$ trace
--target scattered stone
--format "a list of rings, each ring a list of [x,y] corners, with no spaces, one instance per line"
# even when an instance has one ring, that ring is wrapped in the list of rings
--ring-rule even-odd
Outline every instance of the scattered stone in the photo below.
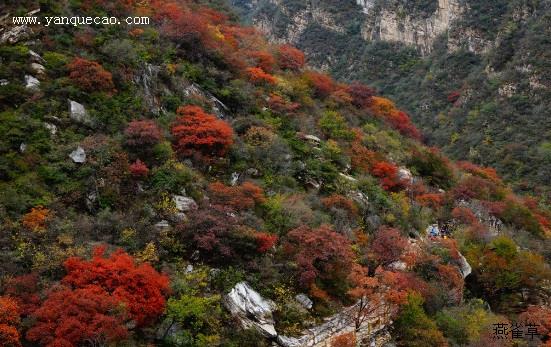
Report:
[[[190,273],[194,271],[194,268],[192,264],[189,264],[186,266],[185,273]]]
[[[31,63],[31,68],[33,71],[34,72],[39,75],[44,75],[46,70],[44,66],[42,64],[36,63],[32,62],[34,63]]]
[[[74,121],[80,124],[88,126],[92,126],[93,122],[84,106],[81,104],[75,101],[68,99],[69,104],[69,108],[70,118]]]
[[[245,282],[240,282],[224,297],[224,304],[228,310],[232,313],[232,315],[238,318],[244,328],[254,328],[264,335],[269,338],[275,338],[277,335],[274,325],[274,321],[272,311],[276,308],[275,303],[264,298]]]
[[[295,300],[299,303],[305,308],[307,309],[311,309],[313,306],[313,302],[306,294],[300,293],[295,296]]]
[[[20,41],[28,39],[33,33],[32,29],[31,29],[26,25],[22,25],[14,27],[10,30],[4,33],[0,37],[0,45],[6,44],[6,43],[10,44],[14,44]]]
[[[358,190],[357,190],[350,192],[348,196],[353,200],[358,203],[358,204],[362,209],[366,209],[369,205],[369,200],[367,195],[366,195],[362,192]]]
[[[406,168],[402,167],[400,169],[399,167],[398,175],[399,179],[404,181],[411,182],[413,181],[413,176],[410,170]]]
[[[31,58],[31,62],[40,64],[44,64],[46,61],[37,53],[31,50],[29,50],[29,54]]]
[[[407,265],[405,262],[401,261],[396,261],[392,263],[387,266],[391,269],[392,269],[400,271],[403,271],[407,269]]]
[[[40,81],[34,77],[29,75],[25,75],[25,84],[26,82],[25,88],[28,90],[35,91],[39,91]]]
[[[191,210],[195,210],[199,207],[198,206],[194,199],[185,196],[177,195],[173,195],[173,199],[176,205],[176,208],[181,212],[186,212]]]
[[[4,86],[9,84],[9,81],[6,79],[0,79],[0,86]]]
[[[238,181],[240,176],[239,173],[235,172],[234,171],[231,175],[230,184],[231,186],[235,186],[236,185]]]
[[[155,224],[155,226],[156,228],[161,229],[169,228],[170,226],[169,222],[166,220],[161,220],[161,221]]]
[[[24,153],[26,151],[27,145],[26,143],[21,143],[19,147],[19,151],[22,153]]]
[[[85,204],[86,202],[86,206],[89,211],[93,211],[97,200],[97,195],[95,191],[92,191],[87,194]]]
[[[339,173],[340,176],[347,180],[351,182],[356,182],[359,181],[355,178],[349,175],[343,173]]]
[[[44,125],[45,128],[49,130],[50,134],[53,136],[55,136],[57,132],[57,126],[51,123],[49,123],[45,122]]]
[[[258,169],[254,168],[248,168],[245,173],[248,175],[252,177],[256,177],[260,176],[260,173]]]
[[[86,154],[83,148],[79,146],[74,151],[69,154],[70,158],[76,163],[85,163],[86,159]]]
[[[320,144],[322,140],[318,137],[313,135],[307,134],[306,135],[302,135],[302,137],[303,139],[308,141],[315,145]]]

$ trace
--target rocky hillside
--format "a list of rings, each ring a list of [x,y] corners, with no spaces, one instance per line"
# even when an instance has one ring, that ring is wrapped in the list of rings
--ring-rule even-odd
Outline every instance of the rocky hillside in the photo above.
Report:
[[[268,0],[252,1],[232,1],[252,23],[276,42],[290,42],[304,50],[314,66],[329,72],[343,80],[362,80],[398,102],[423,129],[428,142],[440,146],[448,154],[457,159],[467,159],[479,164],[493,166],[520,191],[537,191],[548,198],[549,185],[546,174],[551,171],[550,140],[550,75],[549,56],[551,49],[549,41],[551,8],[548,1],[503,0],[495,1],[467,0],[360,0],[338,1],[326,0],[307,2],[291,0],[275,1]]]
[[[551,231],[551,210],[537,198],[515,194],[493,169],[465,161],[453,162],[437,148],[424,145],[423,135],[395,103],[362,83],[341,83],[311,68],[302,51],[290,45],[270,42],[252,27],[244,27],[220,1],[31,0],[3,2],[0,53],[0,336],[0,346],[58,346],[315,347],[381,346],[389,342],[401,346],[488,345],[492,340],[493,323],[534,322],[540,326],[536,342],[549,343]],[[81,16],[150,17],[149,25],[12,25],[6,18],[27,14],[41,17]]]

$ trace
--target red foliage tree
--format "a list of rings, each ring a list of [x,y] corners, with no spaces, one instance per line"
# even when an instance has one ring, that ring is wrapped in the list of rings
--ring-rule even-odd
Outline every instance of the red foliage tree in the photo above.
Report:
[[[452,210],[452,217],[457,220],[464,224],[471,225],[478,223],[478,220],[472,210],[466,207],[457,207]]]
[[[371,173],[380,179],[380,182],[384,189],[389,191],[393,191],[401,189],[404,187],[404,183],[400,179],[398,175],[398,168],[394,164],[387,162],[381,161],[372,166]]]
[[[4,296],[0,296],[0,346],[5,347],[21,347],[20,339],[20,335],[17,328],[20,322],[20,315],[19,308],[15,300],[10,297]]]
[[[272,73],[276,63],[276,61],[272,54],[269,53],[265,51],[254,51],[249,53],[249,55],[254,61],[255,66],[262,69],[264,71],[268,73]]]
[[[70,72],[69,76],[75,85],[85,91],[89,92],[100,91],[111,92],[114,90],[114,86],[111,73],[103,68],[99,63],[76,57],[68,66]]]
[[[347,333],[334,337],[331,341],[331,347],[356,347],[356,337],[355,335],[352,331],[351,333]]]
[[[528,323],[537,325],[537,330],[539,335],[548,343],[543,346],[548,346],[551,341],[551,310],[549,307],[541,306],[529,306],[526,310],[519,315],[518,320],[520,322],[526,326]]]
[[[154,18],[162,23],[161,28],[161,33],[171,39],[182,42],[191,43],[195,43],[200,42],[207,45],[207,42],[209,34],[208,27],[208,18],[203,17],[198,11],[191,11],[190,9],[175,2],[160,2]]]
[[[353,130],[355,137],[354,141],[350,144],[349,154],[351,161],[352,168],[361,172],[368,172],[376,161],[376,157],[377,155],[374,151],[370,150],[363,145],[362,142],[363,133],[358,129]]]
[[[294,102],[290,102],[286,100],[282,97],[276,94],[271,94],[268,101],[268,106],[274,111],[280,114],[292,114],[296,112],[301,106],[301,104]]]
[[[347,86],[343,84],[338,84],[334,92],[330,94],[330,99],[334,102],[340,105],[348,105],[352,103],[353,99],[351,95],[349,94],[348,90],[348,86]]]
[[[494,168],[481,167],[477,165],[470,162],[464,161],[460,161],[456,163],[457,167],[476,176],[491,180],[494,184],[501,184],[502,182],[501,178],[498,175]]]
[[[149,170],[145,163],[144,163],[138,159],[133,163],[129,166],[130,173],[131,173],[133,177],[138,178],[144,178],[148,176]]]
[[[165,304],[165,296],[168,292],[168,277],[159,273],[146,263],[137,265],[132,257],[120,249],[109,256],[105,257],[105,247],[97,247],[91,260],[87,261],[74,257],[67,259],[64,264],[67,274],[61,282],[74,288],[85,288],[91,285],[98,285],[119,302],[123,302],[131,319],[135,320],[139,327],[150,324],[163,312]]]
[[[259,85],[266,84],[271,85],[275,85],[277,82],[274,76],[270,74],[265,72],[262,68],[258,67],[251,67],[246,69],[247,75],[249,80],[253,83]]]
[[[28,340],[47,347],[70,346],[76,346],[91,342],[100,344],[111,343],[122,340],[127,337],[128,333],[125,323],[125,317],[119,301],[98,285],[90,284],[84,287],[76,289],[62,288],[52,291],[42,305],[32,314],[36,320],[35,325],[28,330],[26,336]]]
[[[306,79],[307,79],[313,88],[316,96],[321,98],[325,98],[329,96],[333,92],[335,88],[335,83],[332,78],[325,74],[320,73],[312,71],[307,71],[305,74]]]
[[[126,143],[131,146],[152,146],[160,142],[162,138],[162,134],[161,131],[157,125],[153,120],[134,120],[130,122],[125,130]]]
[[[359,108],[363,108],[368,107],[371,103],[371,98],[375,95],[375,91],[371,88],[365,85],[358,82],[354,82],[349,85],[347,90],[349,95],[352,97],[352,104]]]
[[[278,65],[283,69],[298,70],[304,66],[305,62],[305,56],[303,52],[296,48],[289,45],[283,45],[279,47],[278,54],[277,59],[278,57]]]
[[[349,276],[349,281],[352,287],[347,293],[357,301],[355,308],[349,312],[352,316],[356,330],[359,330],[364,323],[369,320],[380,316],[397,312],[397,305],[405,301],[406,293],[403,289],[399,289],[396,283],[400,280],[391,272],[380,270],[376,271],[375,276],[371,277],[367,268],[355,264],[352,269]]]
[[[246,227],[242,226],[241,219],[233,210],[221,205],[212,205],[205,209],[199,209],[192,212],[187,221],[178,225],[177,230],[177,235],[190,254],[197,252],[202,260],[217,264],[225,264],[250,261],[259,251],[258,233]]]
[[[21,315],[25,316],[31,314],[34,310],[40,306],[40,298],[38,294],[39,290],[38,283],[38,276],[35,274],[27,274],[11,278],[7,283],[5,290],[5,295],[9,296],[15,300],[19,308]]]
[[[389,113],[385,120],[388,124],[399,132],[403,135],[414,139],[419,140],[422,138],[421,132],[413,125],[410,118],[405,112],[401,111],[396,111],[398,112],[393,112]]]
[[[398,229],[386,227],[381,227],[375,235],[371,246],[371,250],[376,261],[383,265],[387,265],[399,259],[408,244],[406,239],[400,234]]]
[[[313,284],[316,279],[332,281],[341,281],[345,280],[351,268],[353,257],[350,241],[340,234],[336,233],[327,226],[322,226],[317,229],[311,229],[305,225],[292,230],[288,233],[283,247],[286,254],[291,255],[298,266],[299,283],[305,288],[309,288]]]
[[[197,106],[188,105],[178,108],[177,113],[178,117],[172,125],[171,132],[175,139],[175,149],[181,155],[186,157],[198,154],[208,157],[225,155],[233,143],[233,129],[225,122],[218,119],[213,115],[206,113],[202,108]]]
[[[237,210],[241,210],[253,208],[257,204],[263,203],[265,199],[263,189],[251,182],[246,182],[239,186],[231,187],[233,186],[227,186],[219,182],[215,182],[209,185],[209,189],[210,197],[213,203]]]
[[[261,253],[264,253],[271,249],[276,243],[278,239],[278,236],[276,235],[260,232],[255,234],[255,236],[257,244],[257,251]]]
[[[428,193],[426,194],[422,194],[415,197],[416,201],[422,206],[428,207],[433,209],[437,209],[441,207],[444,201],[444,197],[443,194],[432,193]]]
[[[358,209],[356,205],[355,205],[353,201],[341,195],[337,194],[332,194],[331,196],[320,199],[325,208],[330,209],[335,208],[345,210],[348,214],[349,217],[354,218],[358,216]]]

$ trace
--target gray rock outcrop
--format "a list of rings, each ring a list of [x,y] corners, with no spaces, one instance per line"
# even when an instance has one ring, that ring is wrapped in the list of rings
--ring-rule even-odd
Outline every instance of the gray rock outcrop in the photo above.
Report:
[[[239,282],[224,298],[224,305],[240,322],[244,328],[254,328],[265,336],[273,340],[281,347],[327,347],[335,337],[355,331],[358,341],[375,346],[383,345],[375,338],[390,324],[387,313],[383,311],[383,305],[364,320],[358,328],[355,325],[355,314],[358,309],[358,304],[346,308],[337,314],[328,318],[321,324],[303,331],[299,337],[290,337],[278,334],[274,326],[273,311],[276,307],[275,303],[263,297],[245,282]],[[311,301],[307,296],[298,294],[296,299],[309,305]]]
[[[224,297],[224,304],[228,310],[232,313],[232,315],[238,318],[244,328],[254,328],[268,338],[275,338],[277,335],[274,325],[274,321],[272,312],[275,308],[275,303],[262,297],[260,294],[253,289],[245,282],[240,282]]]
[[[33,33],[32,29],[25,25],[16,26],[5,32],[0,36],[0,45],[6,44],[6,43],[10,44],[14,44],[27,39],[30,38]]]

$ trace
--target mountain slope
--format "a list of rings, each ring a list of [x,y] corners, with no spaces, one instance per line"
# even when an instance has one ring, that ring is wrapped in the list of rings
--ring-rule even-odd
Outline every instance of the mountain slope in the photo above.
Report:
[[[550,313],[549,302],[551,211],[537,199],[518,195],[492,169],[467,162],[452,162],[436,148],[424,146],[421,133],[398,106],[362,83],[344,84],[309,68],[303,52],[291,46],[270,43],[253,28],[243,27],[219,2],[167,1],[57,1],[11,2],[4,6],[11,13],[24,14],[39,8],[41,16],[148,16],[152,23],[141,26],[111,25],[2,26],[2,36],[11,38],[0,46],[0,295],[0,337],[14,346],[150,345],[169,346],[259,346],[381,345],[391,340],[401,345],[483,344],[491,338],[493,323],[526,317],[544,323]],[[550,332],[541,330],[540,342],[548,342]]]
[[[548,188],[547,173],[551,170],[549,152],[549,132],[551,128],[549,113],[550,80],[549,53],[549,18],[551,9],[548,1],[442,1],[372,1],[347,2],[317,1],[301,6],[298,1],[275,1],[236,2],[253,23],[277,42],[291,42],[305,51],[314,65],[327,71],[343,80],[362,80],[398,102],[423,129],[429,143],[438,145],[447,153],[457,159],[468,159],[479,164],[493,166],[520,191],[537,191],[547,197]]]

